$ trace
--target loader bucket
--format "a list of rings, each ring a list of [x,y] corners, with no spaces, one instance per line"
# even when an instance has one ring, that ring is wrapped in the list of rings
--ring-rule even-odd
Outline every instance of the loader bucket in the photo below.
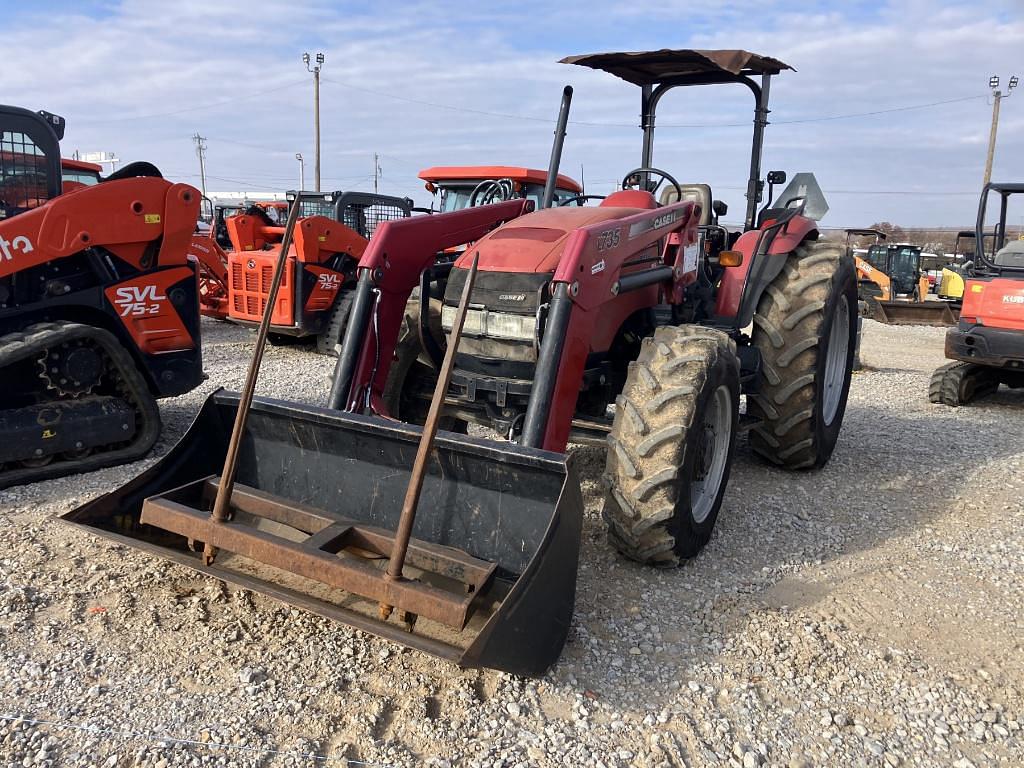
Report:
[[[209,512],[239,401],[238,394],[219,390],[210,396],[187,432],[165,457],[128,484],[64,515],[63,519],[99,534],[399,643],[471,667],[489,667],[521,675],[540,676],[558,657],[567,635],[573,611],[582,521],[582,499],[574,468],[564,455],[439,431],[423,487],[402,580],[388,584],[388,604],[402,609],[389,621],[381,618],[381,581],[421,428],[386,420],[271,399],[254,399],[241,446],[229,521],[211,522]],[[213,565],[202,564],[202,542],[219,548]]]
[[[883,323],[899,325],[946,326],[957,325],[958,313],[945,301],[925,301],[921,302],[899,301],[877,301],[874,305],[873,318]]]

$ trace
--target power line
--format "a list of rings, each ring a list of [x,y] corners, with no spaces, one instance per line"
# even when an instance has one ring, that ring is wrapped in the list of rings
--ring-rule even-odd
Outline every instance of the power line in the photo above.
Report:
[[[246,94],[216,102],[164,112],[139,115],[135,115],[97,120],[88,120],[76,121],[75,125],[83,125],[104,124],[171,116],[214,108],[244,100],[247,100],[290,88],[305,83],[302,81],[293,81],[280,86]]]
[[[551,118],[490,111],[416,99],[366,88],[322,77],[324,82],[328,82],[348,89],[395,100],[444,110],[490,117],[538,122],[551,122]],[[930,108],[955,103],[987,98],[987,94],[979,94],[940,101],[902,106],[871,111],[785,120],[773,120],[772,124],[795,124],[848,119]],[[690,124],[670,123],[658,124],[657,128],[680,128],[693,129],[712,128],[749,127],[751,122],[736,122],[734,123],[712,123]],[[596,122],[569,120],[570,125],[593,127],[638,127],[633,123]]]

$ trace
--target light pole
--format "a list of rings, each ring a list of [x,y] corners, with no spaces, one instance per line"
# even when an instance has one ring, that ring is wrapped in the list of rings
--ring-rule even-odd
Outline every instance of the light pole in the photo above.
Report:
[[[299,164],[300,176],[300,180],[299,191],[303,191],[305,187],[304,176],[304,161],[303,157],[301,153],[296,153],[295,157]]]
[[[984,185],[990,183],[997,133],[1000,105],[1001,100],[1010,96],[1012,90],[1018,85],[1018,78],[1015,74],[1009,78],[1007,91],[1004,95],[999,89],[999,78],[996,74],[989,78],[989,85],[993,95],[993,110],[988,149],[984,177]]]
[[[207,148],[205,142],[207,140],[196,132],[192,138],[196,146],[196,152],[199,160],[202,197],[206,197],[205,153]]]
[[[325,61],[325,56],[321,51],[315,54],[315,66],[310,67],[311,57],[307,51],[303,56],[303,61],[308,71],[314,75],[314,122],[315,144],[315,162],[314,173],[315,191],[320,191],[321,171],[320,138],[319,103],[319,93],[320,71]]]

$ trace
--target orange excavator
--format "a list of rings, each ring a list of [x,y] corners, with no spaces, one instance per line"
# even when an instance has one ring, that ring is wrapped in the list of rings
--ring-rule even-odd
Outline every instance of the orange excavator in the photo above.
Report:
[[[945,356],[952,361],[935,370],[930,383],[929,398],[932,403],[958,406],[995,391],[1001,384],[1013,388],[1024,388],[1024,239],[1009,240],[1006,235],[1009,201],[1016,194],[1024,198],[1024,183],[990,183],[984,187],[979,206],[975,234],[975,255],[965,279],[962,308],[957,326],[946,332]],[[997,197],[999,219],[987,249],[985,226],[986,207],[991,197]]]

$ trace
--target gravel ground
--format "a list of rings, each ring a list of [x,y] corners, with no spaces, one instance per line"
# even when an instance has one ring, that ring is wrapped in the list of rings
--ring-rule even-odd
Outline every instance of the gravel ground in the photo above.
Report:
[[[133,476],[152,461],[0,492],[0,766],[326,765],[541,766],[972,766],[1024,764],[1022,618],[1024,614],[1024,392],[1004,392],[959,411],[926,403],[927,375],[942,362],[942,329],[888,327],[866,321],[862,356],[867,369],[856,375],[839,447],[826,470],[790,474],[766,467],[742,444],[715,536],[701,556],[674,571],[656,571],[618,559],[604,541],[596,481],[603,459],[589,448],[582,458],[587,509],[574,628],[560,663],[542,680],[524,680],[491,671],[466,671],[70,528],[54,518]],[[231,326],[205,323],[205,357],[211,380],[199,391],[161,404],[167,427],[158,454],[180,435],[206,394],[220,383],[236,387],[244,372],[251,335]],[[331,362],[301,348],[283,347],[267,353],[261,392],[317,402],[323,397]]]

